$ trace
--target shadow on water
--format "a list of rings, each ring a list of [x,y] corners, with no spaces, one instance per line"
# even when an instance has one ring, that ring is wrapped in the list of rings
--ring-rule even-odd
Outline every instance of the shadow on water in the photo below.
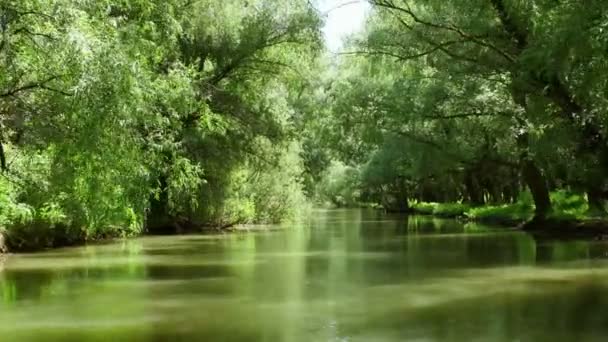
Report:
[[[219,235],[150,237],[107,245],[66,249],[31,255],[15,255],[4,261],[0,279],[0,335],[3,341],[81,341],[85,340],[166,341],[220,340],[241,341],[387,341],[416,340],[457,341],[570,340],[601,341],[608,332],[608,252],[607,243],[584,241],[537,241],[526,233],[425,217],[389,216],[366,210],[336,210],[318,212],[298,227]]]

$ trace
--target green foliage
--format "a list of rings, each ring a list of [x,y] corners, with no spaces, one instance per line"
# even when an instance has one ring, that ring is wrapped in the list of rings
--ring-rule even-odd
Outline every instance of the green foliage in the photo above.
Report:
[[[471,209],[469,205],[461,203],[435,203],[418,202],[409,204],[413,212],[415,213],[427,215],[432,215],[444,217],[458,217],[463,216]]]
[[[470,205],[459,203],[443,203],[437,206],[436,206],[433,212],[434,215],[441,216],[453,217],[462,216],[470,209]]]
[[[531,219],[534,214],[534,207],[520,203],[513,204],[494,205],[472,208],[464,214],[470,219],[483,221],[510,222],[522,222]]]
[[[461,203],[433,203],[421,202],[409,203],[412,211],[419,214],[452,217],[463,216],[473,220],[510,223],[527,221],[533,217],[534,213],[534,203],[529,190],[521,193],[517,201],[511,204],[493,205],[487,205],[476,207]],[[563,220],[572,219],[583,220],[587,218],[589,208],[586,200],[583,196],[564,190],[560,190],[551,193],[551,199],[553,206],[553,210],[549,217],[553,219]]]
[[[246,165],[233,172],[228,185],[225,189],[223,204],[209,205],[198,214],[201,219],[207,221],[218,221],[222,224],[247,223],[275,223],[294,220],[309,206],[302,190],[303,186],[301,177],[303,170],[302,162],[299,156],[299,147],[293,142],[285,151],[281,148],[274,148],[267,144],[265,148],[273,151],[278,155],[275,161],[263,163],[257,166]]]
[[[0,222],[14,237],[25,231],[18,244],[53,245],[62,233],[69,242],[148,231],[228,225],[244,222],[277,222],[295,217],[307,198],[337,206],[355,206],[367,202],[390,211],[407,211],[409,200],[417,210],[437,215],[481,217],[528,218],[535,207],[554,207],[545,215],[581,218],[589,211],[603,211],[608,189],[606,68],[605,3],[491,0],[449,2],[434,0],[421,2],[370,0],[372,9],[365,32],[349,41],[348,52],[335,62],[321,59],[321,16],[309,2],[268,0],[250,2],[201,0],[67,1],[5,0],[0,6]]]
[[[436,207],[440,204],[438,203],[421,202],[417,202],[415,203],[410,203],[410,205],[413,211],[420,214],[427,215],[433,215]]]
[[[249,187],[247,191],[253,199],[256,211],[255,222],[276,223],[286,220],[292,221],[304,214],[308,208],[307,200],[304,195],[303,190],[303,185],[301,176],[304,171],[302,160],[300,158],[300,149],[297,144],[293,143],[284,152],[276,151],[281,154],[276,163],[268,167],[264,168],[254,176],[253,181],[249,181]]]
[[[31,220],[32,215],[31,213],[31,209],[17,203],[14,188],[8,180],[9,179],[0,177],[0,227],[4,228],[8,225],[13,222],[26,221]]]
[[[0,146],[2,165],[0,180],[0,226],[6,227],[15,247],[35,248],[117,235],[131,235],[171,226],[205,227],[244,222],[276,222],[294,217],[303,200],[303,167],[294,118],[301,107],[294,96],[311,87],[294,69],[305,70],[318,56],[321,20],[310,4],[265,0],[244,7],[239,1],[154,0],[150,1],[6,1],[0,4],[1,31],[0,44]]]
[[[551,193],[551,199],[553,206],[553,211],[550,216],[553,218],[562,219],[576,219],[581,220],[587,218],[589,213],[589,206],[587,201],[583,195],[564,190],[560,190]]]
[[[334,157],[360,170],[359,188],[362,200],[398,210],[407,209],[396,204],[412,200],[421,211],[431,214],[437,207],[420,203],[465,203],[474,208],[470,215],[475,217],[500,216],[506,219],[555,216],[582,218],[586,210],[605,215],[608,193],[608,158],[606,102],[606,56],[601,49],[608,46],[604,34],[606,3],[596,2],[587,6],[575,1],[538,1],[526,2],[505,0],[445,1],[414,1],[370,0],[371,10],[365,31],[350,40],[345,52],[328,74],[321,102],[331,105],[327,117],[312,121],[313,136],[323,136]],[[571,189],[592,199],[586,207],[580,198],[558,190]],[[528,188],[530,201],[517,200]],[[460,213],[462,208],[445,208],[445,213]]]
[[[466,214],[469,218],[479,220],[493,220],[509,222],[510,221],[525,221],[531,219],[534,214],[534,206],[533,201],[529,192],[523,192],[516,203],[497,206],[486,206],[469,209]],[[584,196],[565,190],[558,190],[550,194],[553,209],[549,216],[550,218],[561,220],[572,219],[583,220],[587,218],[588,210],[588,204]]]
[[[329,201],[329,204],[338,207],[353,207],[358,206],[359,202],[360,193],[358,188],[360,175],[357,169],[338,162],[331,165],[327,170],[321,182],[317,186],[318,202]]]

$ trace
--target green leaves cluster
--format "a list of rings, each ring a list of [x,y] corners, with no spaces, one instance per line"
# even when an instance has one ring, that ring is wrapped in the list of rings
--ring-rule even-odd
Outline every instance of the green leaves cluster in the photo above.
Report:
[[[526,187],[530,188],[540,218],[548,216],[551,205],[550,191],[562,188],[588,195],[590,206],[602,213],[608,194],[608,144],[606,126],[606,38],[605,31],[608,8],[606,2],[548,1],[483,0],[465,1],[369,0],[372,7],[365,32],[355,37],[339,59],[337,77],[328,85],[333,101],[329,129],[324,129],[330,142],[328,146],[341,159],[361,169],[360,191],[372,194],[373,201],[378,202],[387,195],[430,202],[510,203],[516,201],[519,193]]]
[[[253,1],[244,7],[240,1],[172,0],[87,1],[77,0],[62,1],[6,0],[0,4],[0,153],[2,160],[0,225],[19,238],[19,244],[29,244],[30,235],[45,235],[52,227],[60,225],[70,239],[79,240],[119,234],[126,235],[184,224],[198,227],[225,223],[233,215],[227,203],[237,202],[236,207],[254,203],[254,209],[236,221],[278,221],[292,214],[301,190],[302,167],[296,147],[292,147],[295,138],[292,118],[297,110],[290,98],[303,83],[302,76],[293,70],[306,70],[319,49],[319,17],[308,4],[288,4],[276,0]],[[42,244],[55,244],[53,233]],[[284,177],[281,183],[272,182],[273,177]],[[272,198],[272,204],[264,203],[263,198]]]

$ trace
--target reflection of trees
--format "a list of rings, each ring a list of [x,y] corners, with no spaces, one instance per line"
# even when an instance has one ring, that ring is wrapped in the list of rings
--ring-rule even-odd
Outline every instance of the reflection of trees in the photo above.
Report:
[[[580,283],[569,286],[554,284],[536,284],[547,288],[539,291],[531,291],[527,293],[510,293],[508,288],[518,284],[503,284],[507,288],[503,293],[490,296],[479,296],[470,300],[445,302],[445,304],[417,310],[413,319],[404,324],[403,334],[407,334],[408,325],[426,333],[424,337],[436,340],[469,340],[473,338],[480,340],[498,340],[551,341],[602,340],[608,330],[608,320],[605,314],[605,309],[608,301],[604,294],[608,287],[581,280]]]
[[[130,241],[120,245],[100,246],[61,250],[33,255],[22,255],[12,256],[7,262],[5,271],[0,275],[2,306],[0,313],[0,334],[19,341],[39,341],[42,335],[46,341],[63,341],[102,340],[98,328],[109,322],[115,322],[115,326],[104,331],[103,338],[112,340],[119,337],[135,341],[141,340],[143,328],[136,329],[124,324],[135,317],[146,317],[142,299],[146,294],[133,286],[131,282],[142,278],[146,273],[140,258],[138,241]],[[70,331],[69,337],[65,331]]]
[[[608,245],[600,243],[537,240],[524,232],[490,231],[484,227],[425,217],[382,216],[372,211],[343,210],[317,214],[311,227],[286,228],[289,230],[217,236],[167,237],[130,241],[122,244],[56,251],[45,254],[11,257],[0,277],[0,333],[12,331],[16,340],[37,341],[43,333],[47,341],[65,341],[60,335],[65,329],[51,329],[46,326],[66,326],[75,341],[114,338],[136,341],[192,340],[273,341],[326,340],[357,336],[362,333],[398,340],[422,337],[439,340],[468,340],[472,336],[487,339],[546,339],[559,333],[572,338],[579,326],[592,334],[608,330],[601,308],[608,301],[600,295],[608,288],[605,271],[583,268],[569,262],[605,257]],[[41,327],[36,330],[12,329],[22,323],[19,317],[27,317],[27,323]]]

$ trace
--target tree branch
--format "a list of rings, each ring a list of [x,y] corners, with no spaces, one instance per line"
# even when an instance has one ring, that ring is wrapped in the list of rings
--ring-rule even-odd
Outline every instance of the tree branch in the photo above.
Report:
[[[45,38],[49,40],[55,40],[55,37],[54,37],[49,34],[37,32],[33,32],[29,30],[29,29],[25,27],[23,27],[16,29],[13,33],[14,35],[21,34],[25,34],[29,36],[36,36]]]
[[[434,115],[422,116],[423,119],[432,120],[438,120],[459,119],[477,117],[495,116],[499,116],[509,118],[513,117],[512,116],[508,114],[504,113],[465,113],[461,114],[456,114],[443,116],[441,115]]]
[[[528,34],[517,25],[510,14],[508,12],[502,0],[489,0],[497,12],[499,18],[505,29],[507,33],[513,37],[519,50],[522,51],[527,47],[528,43]]]
[[[14,8],[8,7],[9,8],[4,8],[15,13],[20,17],[32,15],[44,17],[48,19],[54,20],[56,19],[52,16],[41,12],[30,10],[21,11]]]
[[[54,92],[59,93],[66,96],[71,96],[74,94],[57,89],[55,89],[47,84],[61,76],[52,76],[44,80],[33,82],[17,87],[0,94],[0,98],[14,96],[20,93],[25,91],[38,89],[42,89]]]
[[[512,56],[507,52],[499,48],[495,45],[483,39],[484,35],[474,35],[466,32],[453,24],[445,25],[427,21],[422,19],[414,13],[412,9],[406,4],[407,8],[400,7],[396,5],[391,1],[385,0],[370,0],[370,3],[374,5],[407,14],[413,21],[419,24],[435,29],[453,32],[466,40],[462,42],[472,42],[478,45],[488,48],[498,54],[511,63],[515,63],[515,57]],[[405,22],[403,19],[399,18],[400,22],[405,25],[411,30],[413,31],[413,27]],[[451,52],[441,50],[445,53],[453,57],[456,56]],[[433,42],[424,36],[428,43]]]
[[[464,42],[465,41],[460,40],[456,41],[450,41],[439,43],[434,47],[428,50],[422,52],[409,55],[402,55],[388,51],[371,49],[371,51],[355,51],[339,53],[338,55],[382,55],[392,57],[402,61],[417,59],[428,55],[440,50],[445,47],[448,46]]]

